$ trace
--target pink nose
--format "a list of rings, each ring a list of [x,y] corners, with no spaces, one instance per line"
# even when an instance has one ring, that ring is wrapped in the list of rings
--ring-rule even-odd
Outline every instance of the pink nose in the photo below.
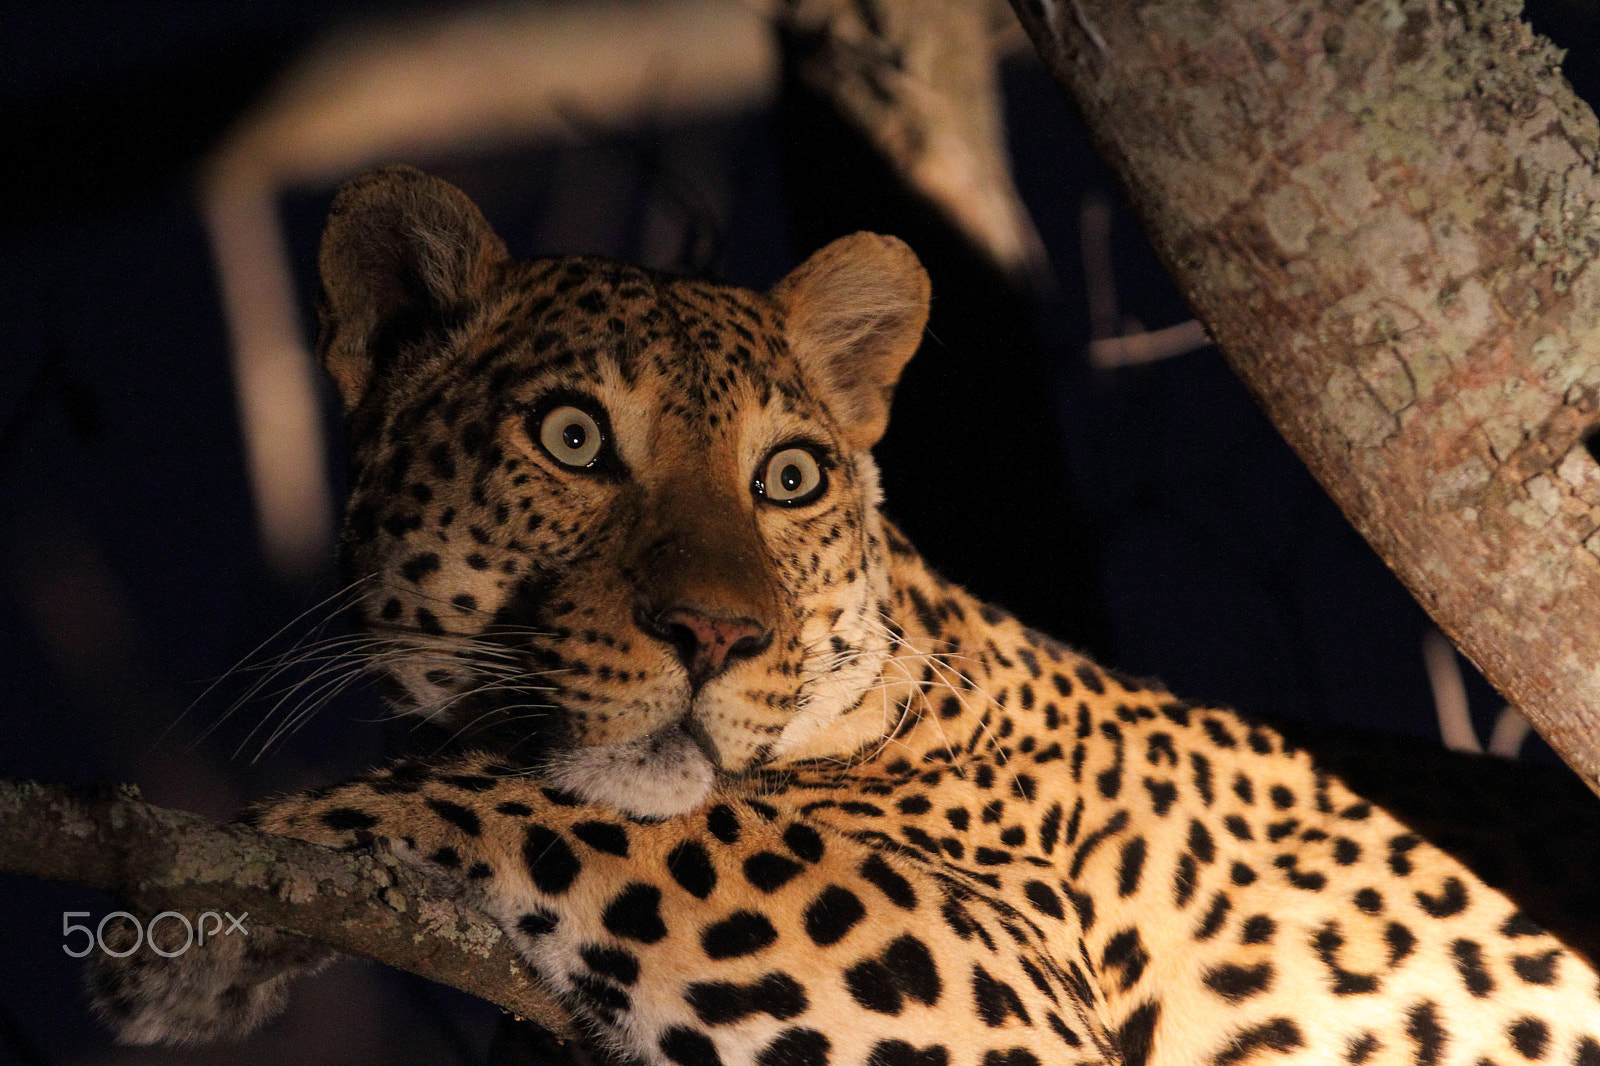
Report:
[[[753,657],[766,649],[771,640],[771,632],[750,618],[725,618],[712,615],[693,607],[679,606],[664,610],[651,619],[650,631],[674,644],[694,683],[699,684],[722,672],[730,660]]]

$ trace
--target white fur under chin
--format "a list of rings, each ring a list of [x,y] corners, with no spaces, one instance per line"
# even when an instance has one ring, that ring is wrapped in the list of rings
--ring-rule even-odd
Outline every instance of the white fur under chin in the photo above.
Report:
[[[671,818],[699,807],[710,794],[716,776],[708,757],[684,731],[673,729],[617,744],[581,748],[552,757],[544,773],[555,786],[572,793],[587,802],[605,804],[632,815],[651,818]]]

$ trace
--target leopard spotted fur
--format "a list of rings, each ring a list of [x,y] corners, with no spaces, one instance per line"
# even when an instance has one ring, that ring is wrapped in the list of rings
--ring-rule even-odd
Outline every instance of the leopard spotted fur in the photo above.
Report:
[[[384,168],[344,188],[323,242],[323,357],[347,405],[356,465],[343,549],[399,708],[468,730],[480,749],[451,760],[408,762],[259,812],[262,827],[337,847],[386,836],[414,861],[459,881],[599,1043],[631,1059],[681,1066],[939,1066],[1339,1064],[1600,1066],[1600,985],[1592,965],[1467,869],[1265,727],[1113,674],[942,580],[880,515],[871,447],[884,430],[892,386],[923,332],[929,282],[898,241],[862,233],[827,246],[766,295],[587,258],[514,262],[461,193],[406,168]],[[127,966],[100,984],[110,1021],[139,1041],[225,1034],[242,1029],[237,985],[213,980],[194,990]]]

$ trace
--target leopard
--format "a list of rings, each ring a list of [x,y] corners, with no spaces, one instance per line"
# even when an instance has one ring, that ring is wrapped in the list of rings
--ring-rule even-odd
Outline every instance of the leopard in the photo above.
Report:
[[[340,548],[393,707],[462,734],[458,750],[403,760],[344,783],[258,805],[247,820],[265,830],[340,849],[385,841],[496,921],[519,955],[606,1055],[654,1066],[1386,1066],[1600,1066],[1600,978],[1591,959],[1271,726],[1100,665],[940,577],[884,515],[872,448],[885,431],[894,385],[924,336],[932,285],[914,253],[897,238],[861,232],[826,245],[765,293],[587,257],[515,260],[468,197],[441,180],[397,164],[355,177],[336,194],[323,239],[320,357],[343,402],[351,441],[350,497]],[[103,1017],[133,1043],[235,1037],[272,1015],[306,956],[275,965],[225,945],[175,959],[105,960],[94,982]]]

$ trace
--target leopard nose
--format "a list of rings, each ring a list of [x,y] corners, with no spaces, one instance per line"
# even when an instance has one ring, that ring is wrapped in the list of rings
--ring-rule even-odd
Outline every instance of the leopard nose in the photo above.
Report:
[[[772,632],[749,617],[727,617],[715,615],[690,606],[675,606],[641,620],[648,631],[674,645],[694,684],[698,685],[718,675],[734,660],[751,658],[763,652],[771,644]]]

